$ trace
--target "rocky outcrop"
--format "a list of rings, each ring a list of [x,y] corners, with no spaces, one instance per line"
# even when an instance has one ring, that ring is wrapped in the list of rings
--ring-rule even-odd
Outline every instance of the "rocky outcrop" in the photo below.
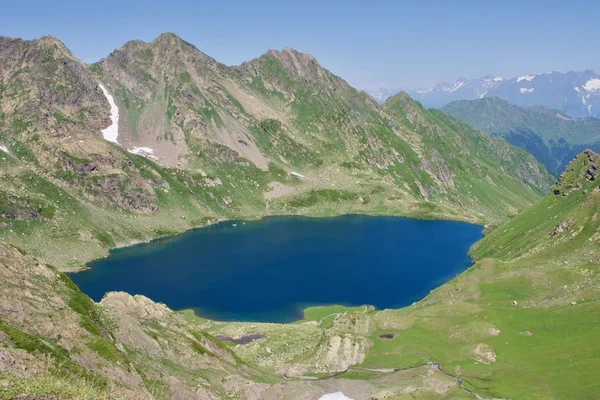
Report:
[[[564,220],[559,222],[551,232],[549,237],[554,237],[566,231],[571,229],[574,225],[576,221],[572,218],[567,219],[569,220]]]
[[[479,363],[488,365],[496,362],[497,358],[495,353],[489,345],[485,344],[479,344],[473,349],[473,353],[475,360]]]
[[[568,165],[566,169],[552,189],[552,193],[555,195],[561,195],[565,196],[574,191],[578,191],[586,185],[586,182],[593,182],[596,180],[600,166],[600,156],[593,151],[588,149],[577,155]]]
[[[156,199],[155,193],[151,186],[147,182],[134,180],[124,174],[110,175],[99,176],[87,185],[91,193],[95,195],[95,199],[106,202],[108,204],[116,204],[126,210],[149,213],[157,210]]]

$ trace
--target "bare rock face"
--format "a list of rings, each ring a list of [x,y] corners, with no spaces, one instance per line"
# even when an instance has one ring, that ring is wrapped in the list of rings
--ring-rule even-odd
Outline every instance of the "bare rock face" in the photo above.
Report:
[[[489,345],[485,344],[478,344],[473,350],[473,355],[475,356],[475,360],[480,363],[489,365],[495,363],[497,359],[496,360],[496,355],[493,350]]]
[[[108,116],[108,103],[98,88],[97,83],[85,68],[57,38],[46,36],[38,40],[28,41],[4,37],[0,37],[0,84],[4,87],[2,107],[9,119],[17,117],[21,120],[49,130],[55,135],[65,135],[67,130],[72,130],[83,121],[87,128],[98,131],[110,123]],[[81,114],[82,109],[87,110]]]
[[[148,298],[142,295],[137,295],[133,296],[124,292],[108,292],[102,300],[101,304],[123,312],[125,312],[137,318],[144,319],[162,319],[172,314],[171,310],[163,304],[154,302]]]
[[[325,70],[320,66],[312,55],[304,53],[301,53],[291,48],[287,47],[280,51],[272,50],[267,53],[267,55],[273,57],[281,62],[282,66],[295,74],[309,84],[319,81],[320,82],[327,78]]]
[[[568,220],[560,221],[555,227],[550,234],[550,237],[555,237],[564,232],[571,229],[574,226],[575,222],[573,218],[569,218]]]
[[[369,347],[365,339],[361,337],[345,334],[347,335],[334,335],[329,338],[325,345],[318,349],[317,354],[314,358],[317,368],[322,371],[333,372],[346,370],[350,365],[359,364],[364,360],[367,351]]]

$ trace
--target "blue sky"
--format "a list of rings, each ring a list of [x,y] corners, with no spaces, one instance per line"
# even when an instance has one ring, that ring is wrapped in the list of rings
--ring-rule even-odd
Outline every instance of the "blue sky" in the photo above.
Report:
[[[0,15],[0,34],[30,39],[49,34],[57,36],[84,62],[95,62],[130,39],[151,40],[163,31],[174,32],[209,55],[228,65],[235,65],[258,56],[270,49],[280,49],[287,46],[313,54],[321,64],[357,87],[417,87],[462,76],[472,78],[492,74],[508,77],[527,73],[592,69],[600,74],[600,1],[508,0],[450,1],[388,0],[354,1],[281,1],[215,0],[211,1],[175,0],[118,1],[110,0],[24,0],[3,3]]]

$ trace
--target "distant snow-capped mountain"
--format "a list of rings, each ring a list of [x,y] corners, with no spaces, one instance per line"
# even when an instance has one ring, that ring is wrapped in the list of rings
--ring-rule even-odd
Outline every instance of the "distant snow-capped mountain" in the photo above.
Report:
[[[465,78],[460,78],[454,82],[442,82],[425,88],[413,90],[404,90],[408,93],[415,99],[420,101],[428,107],[434,107],[439,108],[448,103],[457,100],[482,98],[490,88],[497,86],[503,79],[499,77],[494,77],[489,75],[479,79],[469,80]],[[377,102],[382,103],[389,98],[403,89],[393,89],[381,88],[376,90],[366,90]],[[433,101],[423,102],[430,99]]]
[[[499,97],[513,104],[525,107],[539,105],[558,110],[572,117],[584,117],[591,116],[600,117],[600,76],[589,69],[582,72],[558,72],[531,74],[505,79],[499,77],[487,76],[480,79],[469,80],[461,78],[452,83],[444,82],[433,85],[426,88],[407,91],[413,98],[419,101],[425,106],[439,108],[453,101],[462,100],[472,100],[485,97]]]

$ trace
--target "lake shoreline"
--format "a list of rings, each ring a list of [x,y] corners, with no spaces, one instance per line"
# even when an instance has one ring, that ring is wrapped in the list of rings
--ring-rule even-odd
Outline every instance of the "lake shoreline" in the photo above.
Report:
[[[140,240],[136,239],[130,241],[118,242],[112,247],[106,249],[106,254],[101,257],[96,257],[86,261],[82,262],[81,267],[76,267],[63,272],[70,274],[87,271],[91,268],[88,264],[104,259],[110,256],[113,251],[121,249],[154,242],[176,237],[180,235],[227,222],[235,223],[240,222],[259,221],[271,218],[299,217],[313,219],[324,219],[351,216],[382,217],[404,218],[417,220],[434,221],[460,222],[483,227],[485,232],[488,228],[490,224],[485,224],[480,221],[473,220],[444,218],[438,218],[434,216],[417,216],[394,214],[390,214],[374,213],[370,214],[366,213],[344,213],[342,214],[327,216],[304,214],[273,214],[258,216],[254,218],[249,217],[245,218],[237,219],[222,218],[211,221],[204,225],[194,226],[176,233],[160,236],[156,236],[146,239]]]
[[[224,321],[295,322],[303,319],[303,311],[306,307],[336,304],[357,305],[371,304],[378,309],[405,307],[419,300],[429,292],[471,266],[473,262],[468,253],[471,246],[482,238],[483,227],[469,222],[416,219],[405,216],[347,214],[330,217],[318,217],[301,215],[285,216],[267,216],[254,220],[225,220],[175,235],[113,249],[108,256],[88,264],[89,270],[69,274],[77,285],[97,302],[108,292],[117,291],[140,294],[166,304],[174,310],[193,309],[198,317]],[[226,300],[224,292],[236,288]],[[256,311],[241,311],[256,306]],[[275,296],[267,302],[264,296]],[[276,294],[285,296],[278,301]]]

